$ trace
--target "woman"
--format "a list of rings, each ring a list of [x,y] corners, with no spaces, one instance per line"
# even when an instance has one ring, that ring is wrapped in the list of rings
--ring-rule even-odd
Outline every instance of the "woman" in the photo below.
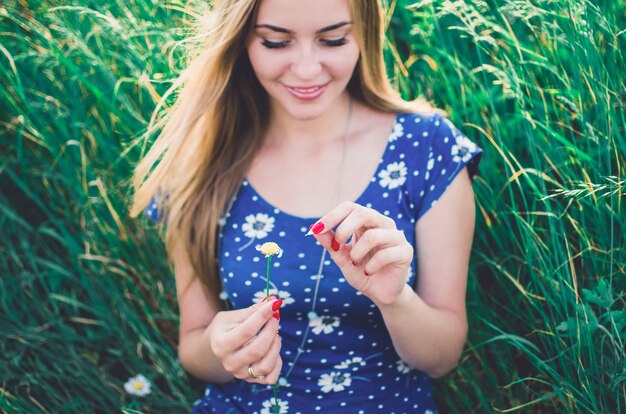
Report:
[[[469,256],[474,227],[474,204],[471,181],[481,151],[436,111],[426,105],[404,102],[393,91],[386,77],[382,53],[382,12],[377,0],[222,0],[216,4],[214,23],[201,52],[181,77],[182,90],[159,138],[137,168],[133,215],[143,212],[167,225],[167,245],[174,267],[180,312],[179,357],[186,371],[209,382],[205,396],[192,409],[199,413],[303,413],[324,412],[402,413],[435,412],[429,377],[440,377],[456,367],[467,335],[465,295]],[[255,246],[271,240],[283,247],[284,255],[273,260],[270,298],[265,298],[265,264]],[[276,399],[271,384],[280,384]]]

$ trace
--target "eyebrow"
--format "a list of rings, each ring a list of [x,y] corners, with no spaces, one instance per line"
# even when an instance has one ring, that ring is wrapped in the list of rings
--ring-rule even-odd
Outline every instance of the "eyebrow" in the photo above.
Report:
[[[272,25],[268,24],[257,24],[254,29],[266,28],[276,32],[290,34],[295,33],[291,30],[277,26]],[[336,23],[322,28],[316,31],[316,34],[318,34],[334,30],[353,23],[350,21],[344,21],[342,22]]]

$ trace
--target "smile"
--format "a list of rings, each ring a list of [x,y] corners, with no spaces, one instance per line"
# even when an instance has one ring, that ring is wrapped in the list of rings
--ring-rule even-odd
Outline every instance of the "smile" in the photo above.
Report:
[[[328,84],[320,85],[297,87],[285,86],[288,91],[295,97],[301,100],[312,100],[316,99],[323,94]]]
[[[290,89],[292,89],[297,92],[304,93],[311,93],[321,89],[321,86],[313,86],[315,87],[302,88],[298,88],[294,87]]]

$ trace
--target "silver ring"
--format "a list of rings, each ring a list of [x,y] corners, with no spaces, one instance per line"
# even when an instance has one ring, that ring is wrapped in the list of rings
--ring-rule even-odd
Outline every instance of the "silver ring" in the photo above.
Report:
[[[262,380],[266,377],[263,375],[257,376],[255,375],[251,365],[250,365],[248,369],[248,373],[250,378],[256,380]]]

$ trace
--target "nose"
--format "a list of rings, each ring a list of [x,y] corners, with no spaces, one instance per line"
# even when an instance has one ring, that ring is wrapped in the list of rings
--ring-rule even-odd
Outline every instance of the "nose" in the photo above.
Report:
[[[297,77],[302,80],[313,80],[318,76],[322,68],[322,64],[316,51],[314,46],[309,44],[310,45],[302,45],[295,57],[292,66],[292,70]]]

